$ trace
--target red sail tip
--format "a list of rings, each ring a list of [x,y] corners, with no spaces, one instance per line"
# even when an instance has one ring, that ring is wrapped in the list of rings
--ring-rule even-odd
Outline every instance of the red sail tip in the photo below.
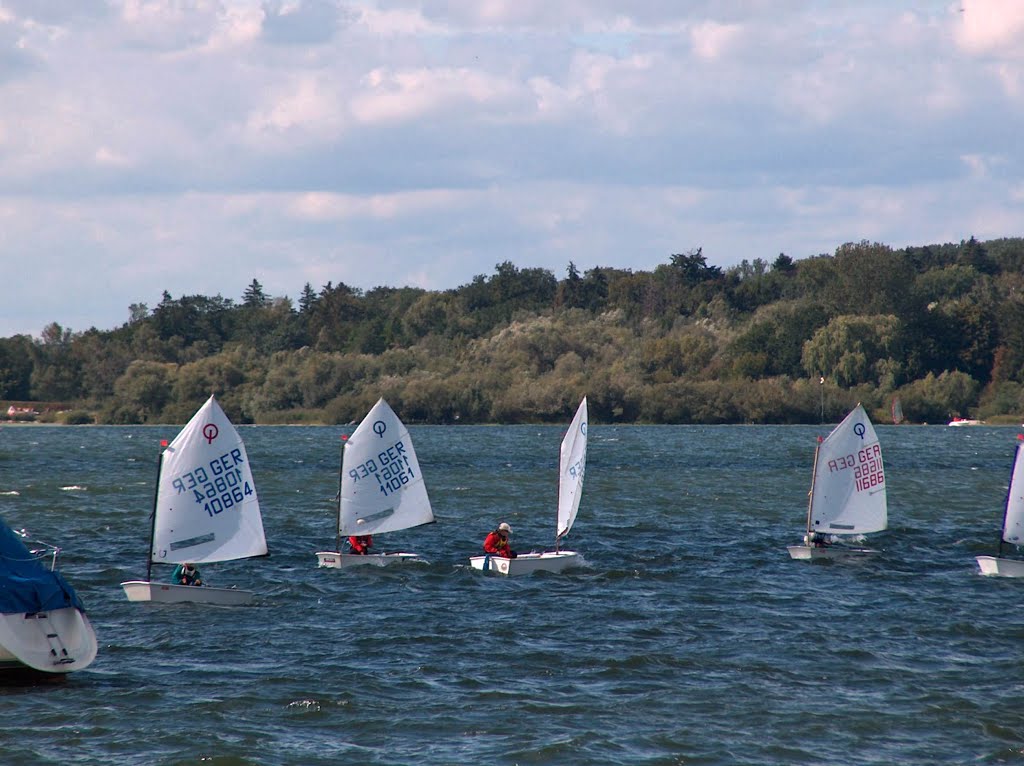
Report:
[[[166,439],[162,439],[160,443],[160,446],[164,448],[168,447],[168,442]]]
[[[1020,441],[1024,441],[1024,434],[1022,434],[1018,433],[1016,438]]]
[[[819,444],[823,442],[823,437],[821,437],[820,434],[817,438],[817,441]]]

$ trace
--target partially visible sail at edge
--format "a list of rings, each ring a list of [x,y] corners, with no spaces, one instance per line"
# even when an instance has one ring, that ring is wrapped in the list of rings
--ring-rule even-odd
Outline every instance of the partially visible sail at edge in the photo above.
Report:
[[[891,408],[892,419],[894,424],[898,425],[905,421],[904,414],[902,408],[901,402],[899,397],[894,397],[892,401]]]
[[[1016,545],[1024,544],[1024,451],[1020,442],[1018,442],[1008,492],[1002,532],[1003,541]]]

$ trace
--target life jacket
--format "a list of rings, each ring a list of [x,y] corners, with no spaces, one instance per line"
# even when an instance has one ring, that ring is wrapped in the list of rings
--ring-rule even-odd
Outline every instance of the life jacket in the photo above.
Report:
[[[490,553],[497,555],[506,556],[511,549],[508,540],[503,538],[496,529],[489,534],[484,542],[484,551]]]
[[[372,536],[368,535],[363,536],[351,536],[349,539],[349,543],[354,552],[361,554],[367,554],[372,546]]]

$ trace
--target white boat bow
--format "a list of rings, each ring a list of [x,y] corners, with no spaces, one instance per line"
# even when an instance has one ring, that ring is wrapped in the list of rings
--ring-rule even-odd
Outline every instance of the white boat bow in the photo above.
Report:
[[[977,556],[976,560],[979,566],[981,574],[989,576],[996,576],[1016,578],[1024,577],[1024,560],[1003,558],[990,556]]]
[[[62,674],[85,668],[96,658],[98,647],[95,634],[86,615],[73,606],[33,613],[10,613],[0,614],[0,669],[16,670],[24,666],[46,673]]]

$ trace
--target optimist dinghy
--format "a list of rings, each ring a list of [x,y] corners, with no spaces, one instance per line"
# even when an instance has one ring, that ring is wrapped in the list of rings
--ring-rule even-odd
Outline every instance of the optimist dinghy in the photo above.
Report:
[[[527,574],[537,571],[559,572],[569,568],[581,565],[581,557],[577,552],[559,549],[560,540],[570,531],[577,516],[580,504],[586,465],[588,421],[587,401],[585,396],[579,405],[573,420],[560,445],[558,504],[556,522],[555,551],[521,554],[513,559],[489,555],[470,557],[470,564],[474,569],[510,576]]]
[[[873,427],[863,407],[859,403],[824,440],[819,439],[815,454],[808,508],[806,533],[802,545],[787,546],[792,559],[832,559],[878,553],[874,550],[832,543],[831,536],[857,535],[883,531],[887,526],[887,496],[881,449]]]
[[[997,556],[977,556],[976,560],[982,574],[1007,577],[1024,577],[1024,560],[1006,558],[1002,557],[1004,542],[1017,546],[1022,545],[1022,532],[1024,532],[1024,453],[1021,442],[1024,436],[1017,434],[1018,441],[1013,462],[1004,513]]]
[[[149,601],[166,603],[189,602],[230,606],[250,603],[253,592],[232,588],[186,585],[152,581],[152,564],[214,563],[268,555],[258,499],[244,443],[216,400],[212,395],[170,444],[166,445],[159,458],[146,580],[121,582],[129,601]]]
[[[384,566],[421,560],[418,554],[407,552],[357,554],[342,552],[342,540],[350,536],[367,536],[412,528],[435,521],[424,481],[409,432],[385,400],[381,397],[344,444],[339,479],[336,550],[316,552],[319,567],[344,568],[355,566]]]

